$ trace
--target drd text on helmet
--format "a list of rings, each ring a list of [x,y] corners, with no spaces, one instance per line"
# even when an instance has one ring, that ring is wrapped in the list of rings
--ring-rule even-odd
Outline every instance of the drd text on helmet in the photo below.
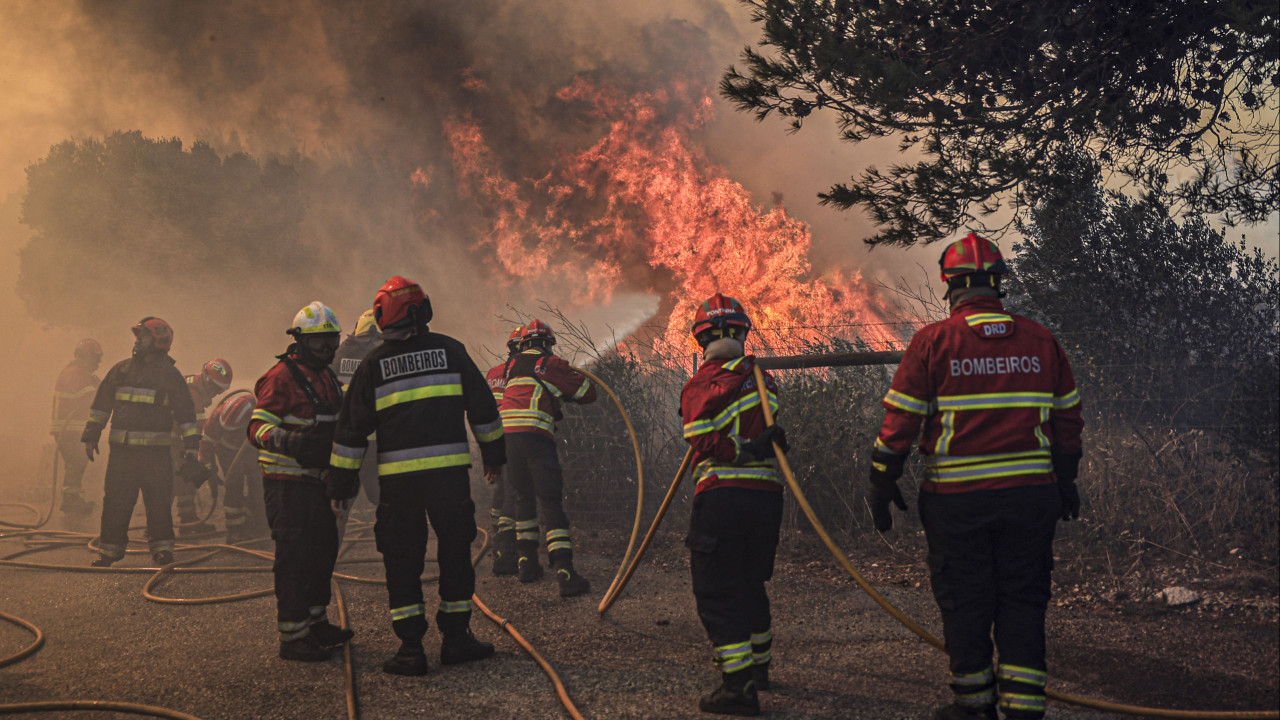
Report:
[[[230,364],[224,359],[218,358],[209,361],[204,364],[202,371],[202,375],[205,381],[218,388],[219,392],[223,392],[230,388],[233,377],[233,373]]]
[[[988,239],[971,232],[963,238],[954,242],[945,249],[940,258],[941,279],[947,284],[949,289],[969,287],[987,287],[998,288],[1000,276],[1007,274],[1009,270],[998,247]]]
[[[713,341],[720,338],[728,337],[744,342],[753,326],[743,307],[736,299],[717,293],[701,303],[697,308],[691,330],[699,345],[704,348]]]
[[[173,331],[170,325],[162,319],[152,316],[148,316],[139,321],[131,330],[136,337],[146,333],[154,339],[154,349],[168,352],[172,348],[173,336]]]
[[[377,292],[373,305],[374,318],[379,329],[383,332],[404,330],[429,323],[433,314],[429,298],[418,283],[401,276],[393,276],[385,282]]]
[[[100,360],[103,355],[103,351],[99,343],[95,339],[87,338],[79,341],[76,345],[73,353],[75,358],[85,359]]]
[[[556,341],[555,335],[549,325],[538,319],[533,319],[520,328],[519,345],[519,350],[526,350],[532,348],[540,348],[545,349],[555,345]]]
[[[285,332],[296,337],[305,335],[329,333],[340,333],[341,329],[335,314],[331,309],[319,301],[314,301],[298,311],[294,318],[292,327]]]

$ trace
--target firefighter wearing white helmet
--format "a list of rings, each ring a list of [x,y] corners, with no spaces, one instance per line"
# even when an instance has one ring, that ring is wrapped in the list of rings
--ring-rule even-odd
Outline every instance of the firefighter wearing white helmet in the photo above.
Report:
[[[294,340],[277,364],[259,379],[255,387],[256,406],[247,429],[250,441],[259,449],[258,461],[262,468],[265,506],[275,545],[274,575],[281,659],[312,662],[327,660],[330,648],[343,644],[355,634],[331,624],[327,617],[331,578],[339,544],[338,531],[320,476],[327,463],[342,392],[338,379],[329,367],[339,343],[341,328],[332,310],[317,300],[299,310],[287,332]]]
[[[357,368],[366,356],[375,348],[382,344],[382,340],[373,309],[369,309],[360,315],[353,333],[347,336],[338,347],[331,368],[336,374],[345,394]],[[369,463],[362,466],[360,472],[360,484],[366,499],[375,507],[379,501],[379,488],[377,468],[375,464]],[[376,438],[372,434],[369,439],[369,452],[376,454]]]

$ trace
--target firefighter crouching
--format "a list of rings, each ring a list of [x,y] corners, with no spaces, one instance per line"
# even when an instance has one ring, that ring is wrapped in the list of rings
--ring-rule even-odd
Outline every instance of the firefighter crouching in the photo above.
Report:
[[[785,433],[778,425],[766,426],[753,371],[755,356],[744,355],[744,344],[752,324],[738,301],[718,293],[699,305],[691,331],[704,351],[704,363],[681,391],[682,434],[693,450],[695,493],[686,545],[691,553],[692,584],[699,616],[714,647],[714,663],[722,673],[721,686],[700,699],[699,708],[706,713],[748,716],[760,714],[757,690],[768,690],[772,640],[770,603],[765,584],[772,576],[782,514],[783,487],[772,462],[774,441],[786,451]],[[771,410],[777,413],[776,388],[771,374],[764,373]]]
[[[952,313],[950,319],[925,326],[911,340],[884,401],[886,416],[872,454],[870,500],[876,527],[883,532],[893,527],[889,503],[907,509],[895,481],[923,423],[920,449],[927,469],[919,497],[919,511],[926,535],[933,592],[941,612],[954,702],[936,711],[935,720],[995,720],[998,704],[1006,719],[1036,720],[1044,716],[1046,704],[1045,616],[1050,593],[1053,539],[1057,521],[1079,517],[1079,497],[1074,483],[1081,454],[1081,403],[1067,358],[1049,330],[1024,317],[1007,313],[1000,301],[999,280],[1008,270],[995,244],[972,233],[947,247],[940,261]],[[993,666],[993,629],[1000,665]]]
[[[504,477],[500,474],[492,485],[490,516],[493,539],[493,556],[492,573],[496,576],[514,576],[518,570],[516,543],[515,497]],[[523,326],[519,326],[512,331],[507,340],[508,360],[487,370],[485,378],[496,403],[501,406],[506,386],[506,374],[511,361],[519,352],[520,338],[523,332]]]
[[[247,439],[246,430],[257,403],[253,391],[241,389],[228,394],[210,413],[203,426],[199,454],[200,463],[209,468],[220,467],[225,482],[224,503],[227,542],[235,543],[250,539],[265,537],[268,533],[263,495],[262,470],[256,461],[256,453]]]
[[[66,515],[83,516],[93,512],[96,503],[83,498],[83,479],[88,463],[80,441],[100,379],[94,373],[100,365],[103,353],[100,343],[92,339],[83,339],[77,343],[73,352],[73,360],[60,373],[55,383],[51,429],[56,445],[56,451],[62,459],[64,470],[62,496],[59,510]]]
[[[224,359],[213,359],[203,365],[201,373],[184,377],[195,407],[198,428],[202,433],[208,418],[207,409],[219,395],[229,389],[233,376],[230,364]],[[209,471],[200,476],[187,479],[180,475],[175,482],[174,503],[179,519],[178,531],[183,537],[213,532],[216,528],[211,524],[201,521],[196,506],[196,492],[207,479],[215,489],[219,477],[206,462]],[[180,459],[175,458],[175,466]]]
[[[554,334],[546,323],[533,318],[521,331],[518,354],[507,363],[506,382],[501,410],[510,463],[508,493],[514,493],[519,581],[523,583],[536,582],[544,575],[538,556],[540,518],[545,534],[549,562],[556,575],[561,598],[582,595],[590,590],[590,582],[575,570],[568,518],[563,509],[563,478],[554,436],[555,422],[561,418],[561,402],[585,404],[596,401],[596,389],[586,377],[573,370],[567,361],[552,354],[551,348],[556,342]]]
[[[285,354],[278,356],[279,362],[258,380],[255,387],[256,406],[247,429],[248,438],[259,449],[258,460],[263,472],[264,503],[275,546],[274,574],[281,659],[312,662],[328,659],[329,649],[348,641],[355,633],[330,624],[326,611],[331,597],[330,583],[339,545],[338,529],[319,475],[327,465],[341,393],[336,377],[328,367],[339,343],[340,327],[333,311],[317,300],[299,311],[287,333],[294,339]]]
[[[502,422],[492,395],[463,345],[450,337],[428,331],[433,309],[419,284],[397,275],[381,286],[372,304],[384,342],[367,356],[355,371],[338,420],[326,482],[335,514],[342,514],[358,490],[358,471],[366,463],[367,437],[376,430],[378,445],[375,461],[381,484],[375,529],[376,545],[383,557],[393,631],[403,644],[382,667],[389,674],[420,676],[429,672],[422,641],[428,627],[421,580],[430,521],[437,535],[440,599],[435,619],[442,636],[440,663],[447,665],[486,658],[494,654],[493,644],[477,641],[469,630],[475,579],[469,548],[477,533],[468,471],[471,459],[466,427],[468,422],[479,445],[486,477],[497,476],[506,462]]]
[[[128,526],[140,491],[143,497],[150,550],[154,561],[161,566],[173,562],[174,537],[171,510],[174,480],[170,452],[175,422],[184,448],[183,471],[193,476],[201,470],[195,454],[199,441],[194,407],[181,374],[168,354],[173,342],[173,329],[161,318],[146,317],[131,329],[136,338],[131,357],[112,366],[98,388],[82,437],[86,456],[91,462],[99,451],[100,436],[110,418],[110,451],[104,483],[104,494],[99,541],[99,558],[91,565],[106,568],[124,557],[128,541]]]
[[[359,316],[354,332],[346,337],[339,346],[331,366],[336,374],[345,393],[357,368],[370,351],[381,343],[381,339],[373,310],[369,309]],[[360,476],[360,486],[365,497],[375,508],[379,501],[378,486],[378,476],[376,464],[370,463],[361,467]],[[376,436],[370,436],[369,452],[376,455]]]

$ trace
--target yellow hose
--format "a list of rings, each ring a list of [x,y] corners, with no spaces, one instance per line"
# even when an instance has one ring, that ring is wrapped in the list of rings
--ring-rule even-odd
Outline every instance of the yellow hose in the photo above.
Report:
[[[163,708],[131,703],[93,700],[95,701],[54,701],[23,703],[0,705],[0,715],[63,711],[96,711],[113,712],[164,718],[175,720],[201,720],[201,718],[189,714]]]
[[[0,619],[1,619],[24,628],[35,635],[35,641],[25,649],[15,654],[0,659],[0,668],[16,663],[33,654],[41,648],[44,642],[43,632],[36,626],[20,618],[0,611]]]
[[[551,666],[516,629],[510,622],[494,613],[482,602],[478,596],[473,594],[472,600],[476,607],[492,621],[507,632],[537,663],[553,682],[559,699],[571,718],[575,720],[584,720],[570,698],[567,691],[555,670]]]
[[[826,546],[857,584],[878,604],[897,620],[931,645],[945,651],[944,643],[923,628],[895,607],[869,584],[835,543],[815,514],[796,481],[782,448],[773,443],[777,459],[787,482],[806,516]],[[1280,711],[1187,711],[1150,708],[1114,703],[1047,690],[1048,697],[1061,702],[1121,714],[1166,718],[1183,718],[1203,720],[1267,720],[1280,719]],[[758,365],[753,368],[766,425],[773,425],[773,417],[762,372]]]
[[[687,452],[668,491],[651,524],[638,550],[623,574],[620,583],[615,579],[615,586],[611,586],[598,607],[599,614],[603,615],[610,607],[626,586],[653,538],[659,525],[676,493],[680,483],[692,460],[693,452],[692,446]]]
[[[582,374],[600,386],[614,401],[627,427],[635,454],[638,478],[638,493],[635,518],[629,542],[617,572],[605,594],[606,598],[616,595],[616,590],[635,544],[642,518],[644,498],[644,484],[642,458],[636,433],[625,409],[617,395],[608,385],[595,375],[580,367],[570,366],[576,371]]]

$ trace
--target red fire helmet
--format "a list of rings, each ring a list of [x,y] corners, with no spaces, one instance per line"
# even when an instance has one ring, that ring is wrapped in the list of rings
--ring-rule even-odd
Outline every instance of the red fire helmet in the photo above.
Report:
[[[103,354],[103,351],[99,343],[95,340],[90,338],[80,340],[76,345],[73,353],[75,358],[92,358],[100,360]]]
[[[415,324],[425,324],[431,320],[432,312],[429,298],[418,283],[400,276],[393,276],[378,290],[373,303],[374,316],[379,329],[384,332],[407,328]]]
[[[970,232],[966,237],[954,242],[945,249],[939,261],[942,280],[950,285],[955,278],[980,273],[995,275],[1007,274],[1009,270],[998,247],[990,240]]]
[[[206,362],[203,367],[202,374],[205,380],[215,386],[221,391],[225,391],[229,388],[232,381],[233,375],[231,367],[226,360],[218,358]]]
[[[692,327],[692,334],[697,338],[707,331],[718,331],[715,337],[723,337],[727,328],[735,327],[742,330],[742,337],[752,329],[752,324],[741,304],[736,299],[717,293],[697,306]]]
[[[510,353],[516,353],[519,349],[520,340],[524,330],[524,326],[517,326],[510,334],[506,343],[508,349]]]
[[[152,316],[148,316],[139,321],[131,330],[136,337],[145,332],[153,337],[155,350],[168,351],[172,348],[173,331],[170,325],[162,319]]]
[[[238,390],[222,401],[215,413],[219,423],[224,428],[231,431],[239,431],[247,427],[252,413],[256,408],[256,399],[254,394],[247,390]]]
[[[531,347],[533,341],[542,341],[542,347],[550,347],[556,343],[556,339],[553,331],[546,323],[538,319],[532,319],[520,329],[520,348],[525,349]]]

